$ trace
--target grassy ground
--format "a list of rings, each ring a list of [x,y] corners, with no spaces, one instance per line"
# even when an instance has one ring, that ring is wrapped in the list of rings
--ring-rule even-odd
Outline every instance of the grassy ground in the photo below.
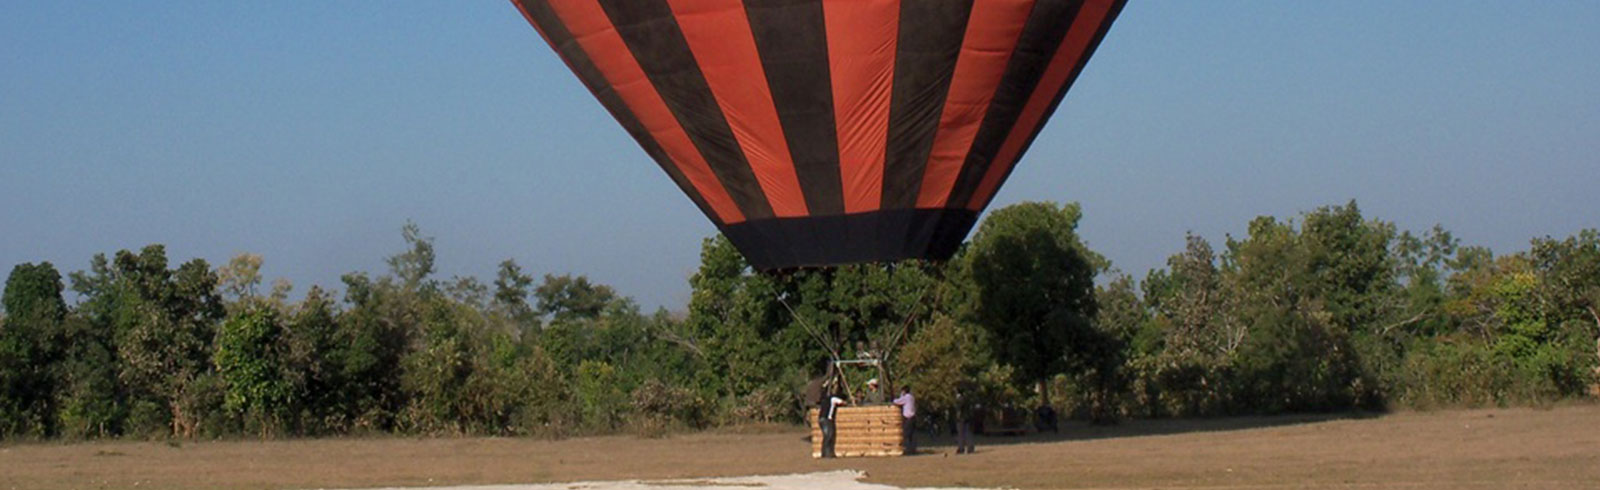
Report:
[[[120,442],[8,444],[0,447],[0,489],[133,488],[332,488],[550,482],[775,474],[847,469],[866,470],[869,481],[900,486],[966,486],[1036,488],[1194,488],[1217,489],[1322,488],[1594,488],[1600,484],[1600,405],[1582,405],[1542,409],[1506,409],[1403,413],[1372,417],[1266,417],[1130,422],[1115,427],[1064,426],[1062,434],[980,439],[978,455],[951,455],[948,439],[925,442],[923,454],[909,458],[811,460],[801,429],[705,433],[650,440],[624,436],[551,441],[501,438],[414,439],[353,439],[161,443]]]

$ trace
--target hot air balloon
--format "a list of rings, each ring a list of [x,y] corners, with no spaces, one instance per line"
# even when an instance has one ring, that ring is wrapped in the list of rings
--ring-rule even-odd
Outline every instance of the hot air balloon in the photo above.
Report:
[[[612,116],[758,270],[770,270],[906,259],[945,260],[955,251],[1082,70],[1127,0],[512,0],[515,5]]]

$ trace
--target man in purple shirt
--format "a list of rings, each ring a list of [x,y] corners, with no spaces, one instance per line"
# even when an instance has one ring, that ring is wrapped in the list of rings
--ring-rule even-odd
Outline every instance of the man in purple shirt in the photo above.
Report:
[[[916,405],[914,397],[909,386],[904,386],[901,391],[901,395],[892,402],[900,407],[904,419],[902,429],[903,433],[904,453],[906,455],[916,454],[916,448],[914,438],[914,418],[916,414]]]

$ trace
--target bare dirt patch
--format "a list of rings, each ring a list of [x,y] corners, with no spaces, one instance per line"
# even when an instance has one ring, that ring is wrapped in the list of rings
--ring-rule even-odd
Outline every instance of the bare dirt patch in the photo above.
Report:
[[[971,456],[951,456],[948,438],[923,442],[923,455],[900,458],[817,460],[809,458],[802,428],[766,433],[702,433],[654,440],[622,436],[551,441],[505,438],[411,439],[407,438],[204,442],[179,444],[128,442],[9,444],[0,447],[0,489],[130,488],[227,489],[421,487],[456,485],[517,484],[617,480],[709,480],[717,477],[813,473],[840,470],[864,470],[867,482],[906,487],[1127,488],[1593,488],[1600,480],[1600,405],[1579,405],[1545,409],[1501,409],[1389,414],[1379,417],[1297,416],[1130,422],[1116,427],[1065,426],[1061,434],[979,439],[979,453]]]

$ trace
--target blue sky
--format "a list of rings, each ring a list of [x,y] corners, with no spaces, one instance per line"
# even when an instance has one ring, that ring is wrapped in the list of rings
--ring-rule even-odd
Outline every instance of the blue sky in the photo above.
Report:
[[[240,251],[262,254],[266,276],[292,280],[299,295],[312,284],[335,288],[343,272],[383,272],[383,258],[402,249],[399,227],[411,219],[437,240],[440,275],[492,278],[497,263],[511,257],[533,273],[582,273],[637,298],[644,307],[682,308],[701,239],[716,231],[601,109],[507,1],[451,2],[59,2],[0,0],[0,268],[47,259],[65,272],[84,269],[93,254],[163,242],[174,262],[200,257],[219,265]],[[1441,223],[1465,242],[1508,252],[1526,249],[1527,240],[1600,225],[1600,1],[1484,2],[1480,1],[1206,2],[1133,0],[992,207],[1028,200],[1078,201],[1086,211],[1080,234],[1118,267],[1140,277],[1182,247],[1187,230],[1218,242],[1257,215],[1293,216],[1320,206],[1357,200],[1365,213],[1417,231]]]

